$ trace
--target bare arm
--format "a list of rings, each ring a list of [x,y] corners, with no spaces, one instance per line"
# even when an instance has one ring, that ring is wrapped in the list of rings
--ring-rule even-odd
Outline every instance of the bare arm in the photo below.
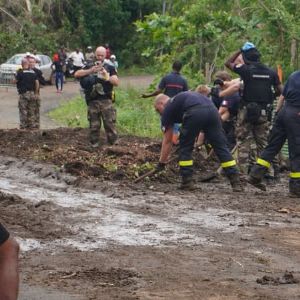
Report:
[[[282,107],[284,103],[284,99],[285,100],[283,95],[280,95],[279,99],[278,100],[276,108],[275,113],[278,113]]]
[[[75,72],[74,76],[75,78],[79,78],[89,75],[96,73],[97,66],[93,66],[92,68],[88,69],[82,69]]]
[[[219,96],[222,97],[230,96],[231,95],[239,91],[240,87],[240,80],[238,79],[236,79],[229,82],[224,82],[225,89],[220,90]]]
[[[118,76],[116,75],[112,75],[111,77],[105,68],[104,68],[100,65],[96,65],[88,69],[83,69],[76,71],[76,73],[74,75],[75,78],[80,78],[89,75],[97,73],[100,73],[105,80],[110,82],[112,85],[117,86],[118,86],[119,82]]]
[[[110,75],[109,82],[114,86],[118,86],[119,82],[119,80],[117,76],[118,75],[112,75],[111,77]]]
[[[35,80],[35,92],[34,90],[35,95],[38,95],[39,93],[39,81],[37,80]]]
[[[156,96],[163,92],[163,90],[158,88],[156,88],[158,89],[153,92],[148,94],[142,94],[141,97],[143,98],[147,98],[151,97]]]
[[[237,64],[236,59],[237,61],[237,59],[241,53],[241,51],[239,50],[237,51],[225,62],[225,66],[231,70],[235,69],[234,68],[235,64]]]
[[[172,127],[169,127],[164,134],[160,156],[160,158],[159,162],[162,163],[167,163],[172,147],[172,143],[173,129]]]
[[[283,90],[283,85],[281,84],[278,85],[273,88],[275,88],[275,92],[276,96],[280,96],[282,94]]]
[[[219,111],[220,116],[223,122],[227,121],[228,119],[229,121],[230,115],[229,111],[227,107],[220,106]]]

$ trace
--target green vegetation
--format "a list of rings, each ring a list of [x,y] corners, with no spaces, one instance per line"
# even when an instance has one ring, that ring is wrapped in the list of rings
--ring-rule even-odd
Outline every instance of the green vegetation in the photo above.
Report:
[[[89,44],[94,47],[108,43],[113,51],[117,56],[123,67],[129,67],[135,64],[144,64],[145,60],[140,54],[143,45],[143,41],[137,41],[134,22],[155,11],[159,10],[161,6],[161,0],[80,0],[50,0],[46,1],[28,0],[24,1],[6,0],[0,0],[0,61],[3,62],[12,55],[21,51],[21,53],[35,49],[50,56],[57,50],[59,46],[63,45],[71,51],[78,47],[84,51]],[[137,56],[132,54],[137,52]]]
[[[262,54],[262,61],[275,69],[278,64],[282,65],[285,77],[291,72],[299,68],[300,1],[290,0],[222,0],[195,0],[175,1],[165,1],[168,5],[164,14],[156,12],[148,16],[143,20],[138,20],[136,24],[140,37],[144,42],[143,57],[156,57],[156,61],[163,69],[170,66],[172,60],[179,59],[185,64],[183,72],[188,78],[190,82],[190,86],[194,86],[194,80],[210,82],[213,73],[217,70],[224,68],[224,62],[232,52],[237,50],[247,41],[254,42]]]
[[[224,61],[232,52],[241,47],[244,42],[249,40],[255,43],[262,54],[262,61],[275,68],[278,64],[282,65],[285,77],[299,67],[300,1],[296,0],[161,0],[52,0],[46,1],[28,0],[24,1],[0,0],[0,61],[4,60],[17,52],[31,51],[35,49],[51,56],[58,46],[63,45],[73,51],[77,46],[84,50],[89,45],[95,47],[100,44],[109,43],[112,50],[117,57],[120,67],[124,69],[131,69],[130,74],[135,71],[135,66],[139,66],[138,70],[154,72],[158,69],[159,77],[169,71],[171,63],[174,59],[180,59],[184,64],[183,73],[187,78],[191,87],[195,87],[199,83],[205,81],[209,82],[214,72],[224,67]]]
[[[148,137],[161,137],[160,122],[159,117],[153,109],[153,102],[149,99],[142,99],[138,91],[134,89],[126,89],[126,90],[118,88],[116,91],[116,103],[115,103],[117,110],[117,126],[119,133]],[[87,116],[87,110],[85,102],[81,97],[78,97],[64,104],[55,110],[49,113],[50,117],[65,126],[76,127],[88,127]]]

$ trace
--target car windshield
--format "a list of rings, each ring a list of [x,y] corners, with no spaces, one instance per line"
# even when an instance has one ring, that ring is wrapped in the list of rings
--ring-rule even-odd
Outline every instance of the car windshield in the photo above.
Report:
[[[22,58],[25,56],[20,55],[16,55],[14,56],[8,60],[7,61],[6,63],[9,64],[14,64],[21,65]]]

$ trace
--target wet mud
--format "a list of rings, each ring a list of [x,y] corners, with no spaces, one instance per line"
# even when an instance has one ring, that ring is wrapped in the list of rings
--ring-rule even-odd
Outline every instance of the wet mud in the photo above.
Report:
[[[103,138],[100,149],[92,149],[88,144],[86,129],[58,129],[40,131],[0,130],[0,202],[1,220],[21,244],[21,277],[24,285],[45,290],[52,290],[83,299],[151,299],[300,299],[300,199],[287,197],[287,174],[283,173],[280,183],[268,186],[268,192],[263,192],[245,184],[245,193],[233,193],[226,179],[219,176],[208,182],[201,182],[201,178],[218,169],[218,163],[213,160],[206,161],[202,153],[194,153],[199,189],[193,192],[183,192],[178,189],[179,180],[176,159],[171,163],[165,172],[135,183],[136,178],[152,169],[159,157],[160,141],[156,140],[122,136],[118,145],[109,147]]]

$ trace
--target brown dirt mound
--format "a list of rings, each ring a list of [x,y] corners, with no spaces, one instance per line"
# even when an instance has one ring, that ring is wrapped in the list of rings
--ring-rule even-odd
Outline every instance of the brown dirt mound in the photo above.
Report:
[[[131,180],[138,177],[154,168],[159,159],[160,147],[160,141],[153,139],[128,136],[124,136],[120,137],[118,145],[109,146],[102,136],[100,148],[95,149],[90,146],[88,142],[88,130],[79,128],[59,128],[57,129],[38,131],[25,131],[16,129],[6,130],[0,130],[0,154],[7,155],[24,159],[32,159],[37,161],[51,163],[63,168],[67,172],[76,176],[84,178],[94,177],[109,180]],[[175,159],[169,166],[167,170],[159,179],[160,182],[173,182],[173,179],[178,173],[177,163]],[[201,169],[202,167],[203,158],[199,155],[195,157],[195,166]],[[157,176],[153,176],[151,180],[157,180]]]

